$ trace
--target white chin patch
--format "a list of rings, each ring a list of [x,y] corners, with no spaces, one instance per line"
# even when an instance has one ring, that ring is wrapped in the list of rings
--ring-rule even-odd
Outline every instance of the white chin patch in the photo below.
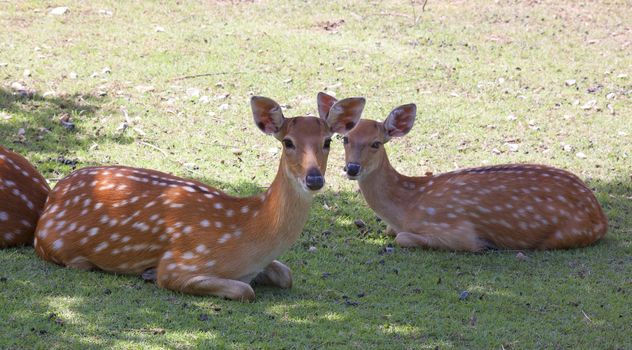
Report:
[[[307,186],[304,178],[297,178],[297,182],[298,182],[301,189],[305,192],[311,192],[311,191]]]
[[[321,191],[324,187],[324,186],[317,190],[313,190],[311,189],[307,186],[304,178],[297,178],[297,182],[298,182],[301,189],[305,192],[311,194],[317,193]]]

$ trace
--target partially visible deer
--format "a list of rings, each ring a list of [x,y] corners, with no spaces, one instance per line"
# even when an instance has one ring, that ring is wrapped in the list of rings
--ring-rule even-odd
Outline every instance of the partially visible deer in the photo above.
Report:
[[[0,248],[32,244],[35,227],[43,209],[50,188],[45,180],[41,175],[24,157],[5,148],[0,145]]]
[[[284,145],[276,177],[266,192],[247,198],[232,197],[202,183],[152,170],[118,166],[84,168],[61,180],[51,192],[44,212],[37,226],[35,244],[37,254],[44,259],[65,266],[86,270],[98,269],[114,273],[142,275],[147,279],[155,279],[160,287],[197,295],[215,295],[243,301],[254,300],[255,294],[249,282],[288,288],[292,285],[291,269],[275,259],[296,241],[308,217],[313,194],[322,188],[332,133],[342,131],[333,129],[330,125],[354,125],[359,120],[365,101],[361,98],[344,99],[333,105],[324,118],[308,117],[285,118],[279,105],[268,97],[252,97],[251,104],[255,124],[266,134],[272,135]]]
[[[368,204],[388,225],[387,232],[395,236],[396,243],[401,246],[470,251],[479,251],[487,248],[498,249],[556,249],[588,246],[601,238],[607,233],[607,220],[595,196],[578,177],[566,171],[542,165],[521,164],[501,165],[466,169],[435,175],[412,177],[401,175],[390,165],[384,145],[390,139],[406,135],[412,128],[416,114],[416,105],[408,104],[394,109],[383,123],[363,119],[343,137],[347,172],[349,179],[357,179],[360,189]]]

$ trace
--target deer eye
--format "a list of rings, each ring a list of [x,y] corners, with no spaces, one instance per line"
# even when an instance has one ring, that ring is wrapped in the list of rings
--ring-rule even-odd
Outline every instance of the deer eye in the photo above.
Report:
[[[282,142],[285,148],[290,149],[294,149],[295,147],[294,143],[289,139],[284,139]]]
[[[379,148],[380,144],[381,146],[381,142],[377,141],[373,142],[373,144],[372,142],[371,147],[376,149]]]
[[[331,139],[326,139],[324,143],[324,144],[323,148],[328,150],[329,148],[330,150]]]
[[[348,137],[344,136],[346,137],[343,137],[343,144],[348,144],[349,142]]]

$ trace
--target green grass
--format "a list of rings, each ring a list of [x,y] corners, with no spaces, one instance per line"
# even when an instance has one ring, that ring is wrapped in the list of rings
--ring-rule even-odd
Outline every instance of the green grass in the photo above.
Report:
[[[136,278],[63,269],[39,260],[30,248],[0,250],[0,348],[151,348],[306,349],[310,348],[393,349],[632,349],[632,158],[632,68],[631,41],[632,6],[626,0],[603,3],[566,1],[548,2],[430,1],[418,24],[414,23],[410,1],[278,1],[128,2],[3,1],[0,12],[0,143],[26,155],[52,183],[74,168],[97,164],[121,164],[158,169],[207,182],[231,193],[248,195],[269,184],[277,168],[279,144],[254,127],[247,101],[250,94],[266,95],[285,105],[288,116],[316,113],[315,93],[326,89],[342,97],[367,96],[366,118],[382,119],[397,105],[414,102],[418,104],[418,120],[410,135],[387,146],[393,165],[405,174],[448,171],[459,167],[514,162],[544,163],[570,170],[586,180],[602,204],[611,224],[607,237],[594,247],[567,251],[527,252],[527,261],[517,260],[515,251],[475,254],[395,249],[393,253],[380,253],[392,240],[381,235],[384,228],[366,206],[356,187],[339,173],[344,161],[340,140],[332,145],[326,191],[316,198],[310,218],[298,243],[281,258],[294,272],[294,286],[290,291],[256,287],[257,301],[248,305],[210,297],[194,297],[161,290]],[[20,98],[10,86],[16,81],[33,90],[31,95]],[[77,127],[66,131],[57,120],[67,112]],[[70,12],[60,17],[46,14],[53,6],[69,6]],[[352,222],[362,218],[369,230],[362,235]],[[130,125],[125,131],[116,131],[125,119],[122,109],[128,112]],[[193,87],[209,99],[187,95]],[[214,75],[175,80],[183,76],[208,73]],[[595,108],[581,109],[589,100],[595,100]],[[325,30],[326,23],[341,23],[332,30]],[[471,295],[462,301],[458,295],[467,290]],[[517,152],[510,151],[507,143],[518,144]],[[20,143],[19,128],[26,130]]]

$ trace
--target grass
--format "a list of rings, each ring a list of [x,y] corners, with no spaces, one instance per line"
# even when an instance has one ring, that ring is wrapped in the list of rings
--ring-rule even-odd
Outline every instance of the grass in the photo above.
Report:
[[[99,164],[121,164],[152,168],[203,181],[235,194],[250,195],[273,180],[280,145],[253,126],[247,101],[249,94],[269,96],[286,106],[286,116],[316,113],[315,94],[323,89],[341,96],[367,96],[366,118],[382,119],[397,105],[416,102],[419,113],[413,132],[387,146],[393,166],[407,174],[438,173],[460,167],[513,162],[545,163],[578,173],[593,188],[611,223],[605,240],[592,247],[568,251],[526,252],[527,261],[516,260],[516,251],[475,254],[399,249],[383,253],[392,240],[380,234],[385,229],[366,206],[355,185],[340,176],[343,160],[341,141],[332,144],[326,191],[317,197],[309,220],[298,243],[281,258],[295,273],[292,290],[256,288],[257,300],[253,305],[177,294],[130,277],[65,270],[39,260],[30,248],[0,250],[0,348],[143,348],[308,349],[312,348],[395,349],[631,349],[632,293],[632,121],[632,57],[630,53],[632,8],[628,2],[548,2],[429,1],[415,25],[410,1],[271,1],[136,2],[2,1],[0,14],[0,143],[26,155],[52,183],[77,167]],[[65,130],[57,120],[68,113],[77,129]],[[69,6],[69,12],[62,16],[47,15],[50,7]],[[24,96],[15,93],[15,81],[32,90]],[[353,223],[357,218],[366,221],[367,233],[361,233]],[[211,75],[181,79],[176,78],[198,74]]]

